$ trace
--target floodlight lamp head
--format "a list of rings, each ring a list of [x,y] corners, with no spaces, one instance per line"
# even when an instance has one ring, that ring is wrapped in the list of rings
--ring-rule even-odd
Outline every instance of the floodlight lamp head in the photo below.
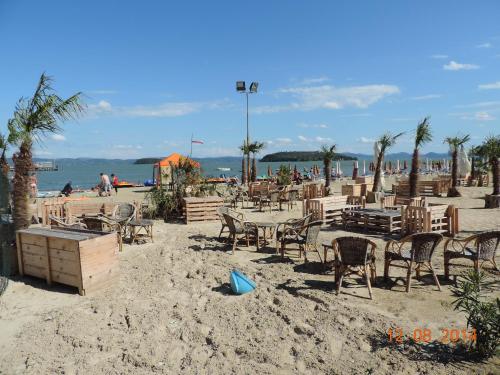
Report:
[[[257,93],[258,86],[258,82],[252,82],[250,86],[250,92],[253,93]]]
[[[236,84],[236,90],[239,92],[245,92],[246,88],[245,83],[245,81],[237,81]]]

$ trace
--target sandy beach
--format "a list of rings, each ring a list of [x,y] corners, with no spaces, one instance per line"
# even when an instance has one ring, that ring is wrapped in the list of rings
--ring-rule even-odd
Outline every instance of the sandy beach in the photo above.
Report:
[[[255,247],[238,246],[235,255],[230,254],[230,247],[218,241],[219,222],[187,225],[154,221],[155,242],[138,245],[125,244],[123,252],[119,253],[120,278],[114,287],[81,298],[74,289],[59,285],[48,288],[43,281],[29,277],[14,279],[0,301],[0,374],[149,374],[153,373],[220,374],[236,373],[249,374],[338,374],[435,374],[498,373],[500,364],[498,357],[484,363],[463,362],[449,354],[452,344],[413,346],[408,339],[401,344],[388,342],[388,329],[400,327],[410,337],[414,329],[429,328],[437,341],[442,335],[442,329],[466,329],[464,315],[453,310],[451,284],[440,278],[444,290],[439,292],[429,276],[414,282],[410,294],[406,293],[402,278],[386,283],[382,281],[384,241],[381,235],[353,234],[368,237],[377,243],[377,282],[374,286],[374,299],[369,301],[366,286],[357,279],[347,279],[340,295],[335,296],[333,272],[322,273],[318,258],[312,253],[307,264],[292,255],[284,262],[275,255],[273,245],[257,252]],[[484,202],[480,198],[489,188],[462,188],[463,198],[431,198],[431,201],[448,202],[460,207],[461,237],[482,230],[500,229],[500,211],[483,209]],[[256,281],[257,289],[252,293],[241,296],[232,295],[229,285],[229,272],[236,267]],[[260,213],[253,209],[241,209],[251,219],[280,221],[292,217],[301,217],[301,207],[289,211]],[[325,226],[320,235],[321,242],[353,233]],[[141,189],[122,189],[116,199],[132,201],[142,197]],[[439,275],[443,274],[442,245],[433,261]]]

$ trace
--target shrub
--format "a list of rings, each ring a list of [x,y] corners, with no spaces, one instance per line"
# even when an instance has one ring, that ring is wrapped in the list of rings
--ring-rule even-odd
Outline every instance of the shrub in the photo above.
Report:
[[[476,341],[470,342],[470,348],[476,352],[480,357],[489,358],[495,354],[500,344],[500,299],[496,297],[496,301],[485,301],[485,292],[490,290],[493,285],[499,283],[495,281],[491,282],[484,272],[478,272],[475,270],[470,270],[462,275],[457,287],[453,291],[456,298],[453,303],[455,310],[464,312],[467,316],[467,327],[475,330],[476,334]]]

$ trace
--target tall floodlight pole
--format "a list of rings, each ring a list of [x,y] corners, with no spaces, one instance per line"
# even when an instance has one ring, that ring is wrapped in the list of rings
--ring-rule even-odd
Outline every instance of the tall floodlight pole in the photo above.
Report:
[[[249,90],[246,90],[246,86],[245,81],[236,81],[236,88],[237,92],[244,93],[246,96],[246,131],[247,135],[246,136],[246,144],[247,148],[250,144],[249,125],[249,94],[257,93],[258,82],[252,82],[250,86]],[[251,182],[250,181],[250,155],[251,154],[247,153],[247,183]]]

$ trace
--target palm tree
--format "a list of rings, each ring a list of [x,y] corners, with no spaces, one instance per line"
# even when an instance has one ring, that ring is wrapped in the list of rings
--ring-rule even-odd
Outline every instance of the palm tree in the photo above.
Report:
[[[410,197],[418,197],[418,183],[419,175],[418,171],[419,167],[419,148],[424,144],[432,140],[432,136],[430,128],[429,117],[425,117],[418,125],[416,130],[415,141],[415,145],[413,153],[412,160],[411,171],[409,177],[410,193]]]
[[[449,145],[452,156],[452,185],[449,189],[447,196],[450,197],[460,197],[461,195],[457,188],[458,184],[458,153],[460,146],[461,146],[470,140],[470,135],[466,135],[462,137],[457,136],[445,138],[444,143],[447,143]]]
[[[9,170],[9,166],[6,159],[6,153],[8,146],[8,141],[6,136],[5,135],[0,133],[0,150],[1,154],[0,159],[0,173],[2,173],[7,179],[7,175]]]
[[[249,155],[250,153],[249,148],[249,144],[248,146],[245,140],[242,145],[238,148],[242,151],[243,155],[242,162],[242,184],[247,184],[249,181],[249,168],[249,159],[245,160],[245,155]]]
[[[331,164],[333,159],[336,153],[336,145],[334,144],[330,146],[325,145],[321,146],[321,150],[320,151],[322,155],[324,165],[325,181],[325,187],[328,191],[331,183],[331,173],[332,175]]]
[[[18,102],[12,118],[8,121],[9,135],[9,141],[19,146],[19,150],[13,155],[15,171],[13,183],[13,202],[14,206],[13,217],[16,229],[22,229],[28,227],[30,223],[28,204],[29,173],[32,168],[32,146],[35,141],[40,142],[46,133],[56,133],[61,130],[58,122],[63,122],[73,118],[84,110],[84,106],[81,101],[81,92],[64,99],[55,94],[51,84],[53,79],[42,73],[32,99],[21,98]]]
[[[251,181],[254,182],[257,180],[257,171],[256,154],[258,154],[265,146],[265,144],[257,141],[249,144],[248,152],[253,154],[252,162],[251,175]]]
[[[395,145],[397,139],[404,134],[404,132],[393,135],[389,132],[383,134],[377,142],[380,148],[380,152],[378,154],[376,163],[375,170],[374,182],[372,192],[377,192],[381,190],[381,182],[380,184],[381,176],[381,170],[384,157],[387,150],[391,147]]]
[[[492,198],[496,203],[486,201],[486,207],[493,208],[499,207],[500,203],[500,165],[499,161],[500,157],[500,135],[495,136],[491,136],[487,137],[481,148],[483,155],[487,157],[490,166],[492,171],[492,175],[493,189],[492,196],[497,196]]]

